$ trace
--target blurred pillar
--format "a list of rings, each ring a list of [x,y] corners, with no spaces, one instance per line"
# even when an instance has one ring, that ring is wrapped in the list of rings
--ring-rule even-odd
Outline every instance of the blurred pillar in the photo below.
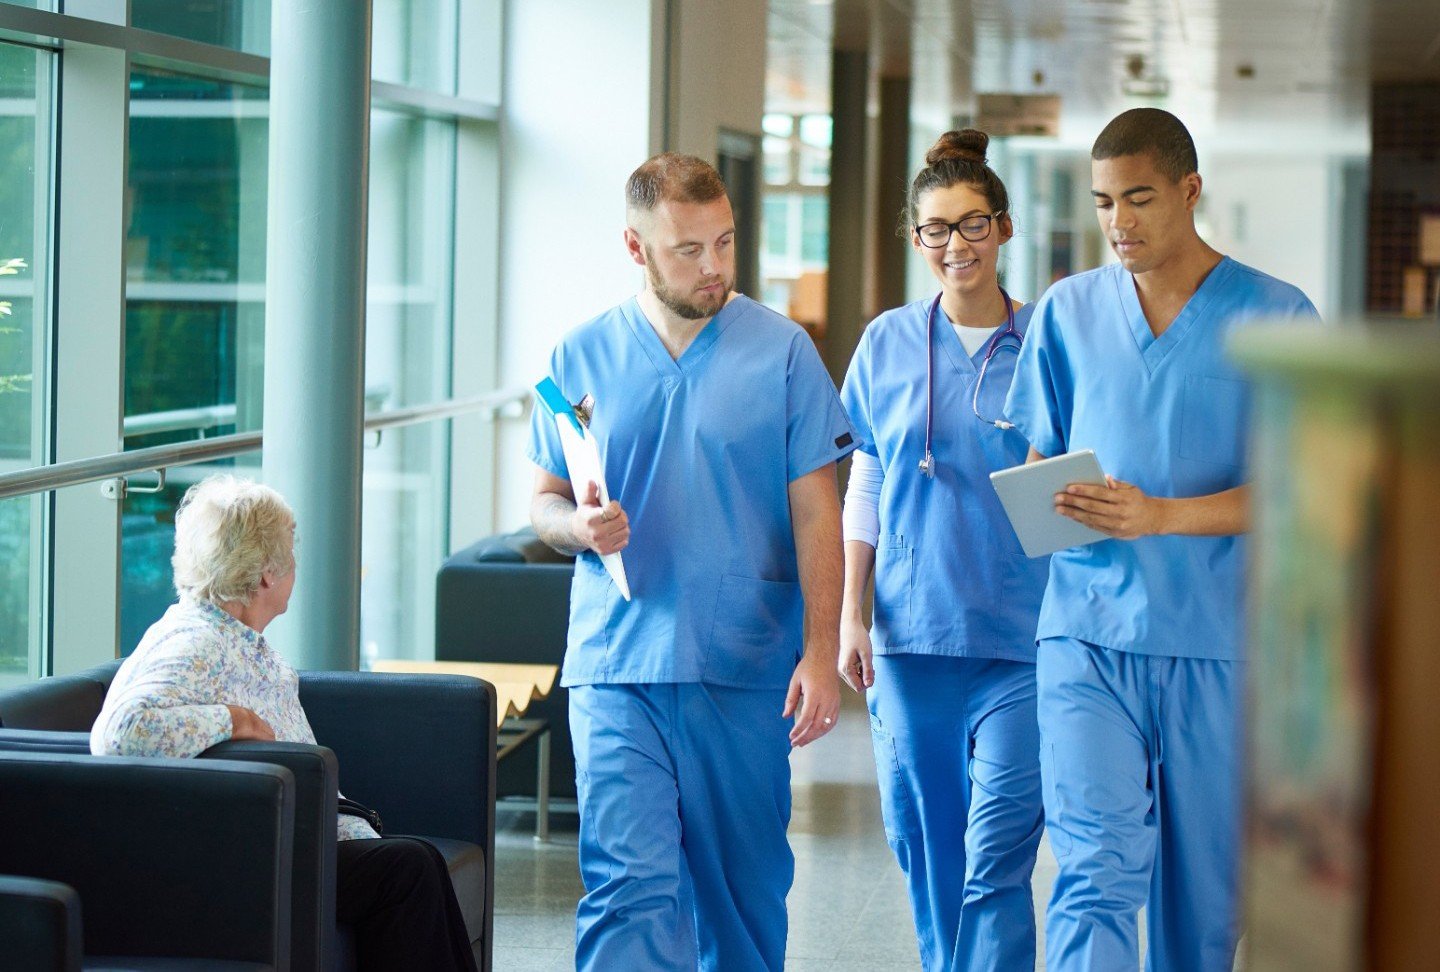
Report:
[[[294,506],[300,539],[300,573],[288,614],[276,621],[274,641],[299,668],[357,669],[359,636],[362,442],[363,435],[368,149],[370,94],[371,4],[366,0],[341,3],[283,3],[274,5],[270,83],[270,145],[264,403],[264,478]]]

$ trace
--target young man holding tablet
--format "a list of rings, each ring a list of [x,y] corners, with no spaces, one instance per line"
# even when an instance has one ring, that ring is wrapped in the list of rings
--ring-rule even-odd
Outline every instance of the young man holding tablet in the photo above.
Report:
[[[1058,512],[1114,538],[1055,553],[1038,627],[1038,711],[1046,820],[1060,869],[1046,922],[1047,968],[1055,971],[1135,968],[1138,962],[1137,911],[1148,904],[1149,967],[1170,972],[1231,969],[1236,941],[1241,778],[1243,534],[1249,529],[1247,384],[1223,351],[1228,332],[1254,319],[1315,316],[1314,307],[1300,290],[1223,256],[1198,237],[1193,219],[1202,188],[1193,141],[1182,123],[1167,112],[1142,107],[1117,116],[1092,147],[1093,194],[1101,227],[1120,262],[1058,282],[1039,302],[1015,374],[1006,414],[1031,443],[1031,460],[1089,448],[1096,452],[1110,485],[1073,485],[1055,497]]]

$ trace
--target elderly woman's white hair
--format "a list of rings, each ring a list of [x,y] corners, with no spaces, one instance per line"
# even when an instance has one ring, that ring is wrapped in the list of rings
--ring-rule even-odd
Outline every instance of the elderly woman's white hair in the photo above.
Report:
[[[283,577],[295,568],[292,544],[294,513],[278,492],[268,486],[230,475],[214,475],[189,488],[176,512],[175,550],[172,560],[175,587],[180,594],[215,603],[236,602],[246,605],[260,586],[262,573],[269,570]]]

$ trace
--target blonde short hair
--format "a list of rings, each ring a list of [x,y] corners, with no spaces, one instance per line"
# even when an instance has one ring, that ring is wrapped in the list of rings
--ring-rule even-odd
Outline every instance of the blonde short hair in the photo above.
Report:
[[[175,550],[172,562],[176,592],[217,604],[234,601],[246,605],[260,586],[262,572],[271,571],[283,576],[294,570],[293,543],[294,513],[278,492],[267,486],[230,475],[213,475],[189,488],[176,512]]]

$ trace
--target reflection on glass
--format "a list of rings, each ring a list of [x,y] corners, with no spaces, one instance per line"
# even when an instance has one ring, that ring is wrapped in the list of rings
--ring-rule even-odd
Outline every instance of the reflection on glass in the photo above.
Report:
[[[455,0],[374,0],[372,18],[372,76],[375,80],[393,83],[445,94],[454,94],[456,90],[457,44],[457,6]]]
[[[132,26],[151,31],[261,55],[268,55],[270,46],[270,26],[271,0],[130,0]]]
[[[47,391],[45,382],[49,313],[45,284],[49,226],[50,122],[49,98],[52,54],[0,43],[0,472],[10,472],[40,464],[44,454]],[[38,584],[30,569],[42,559],[41,504],[39,497],[21,497],[0,501],[0,684],[38,674],[41,623]]]

